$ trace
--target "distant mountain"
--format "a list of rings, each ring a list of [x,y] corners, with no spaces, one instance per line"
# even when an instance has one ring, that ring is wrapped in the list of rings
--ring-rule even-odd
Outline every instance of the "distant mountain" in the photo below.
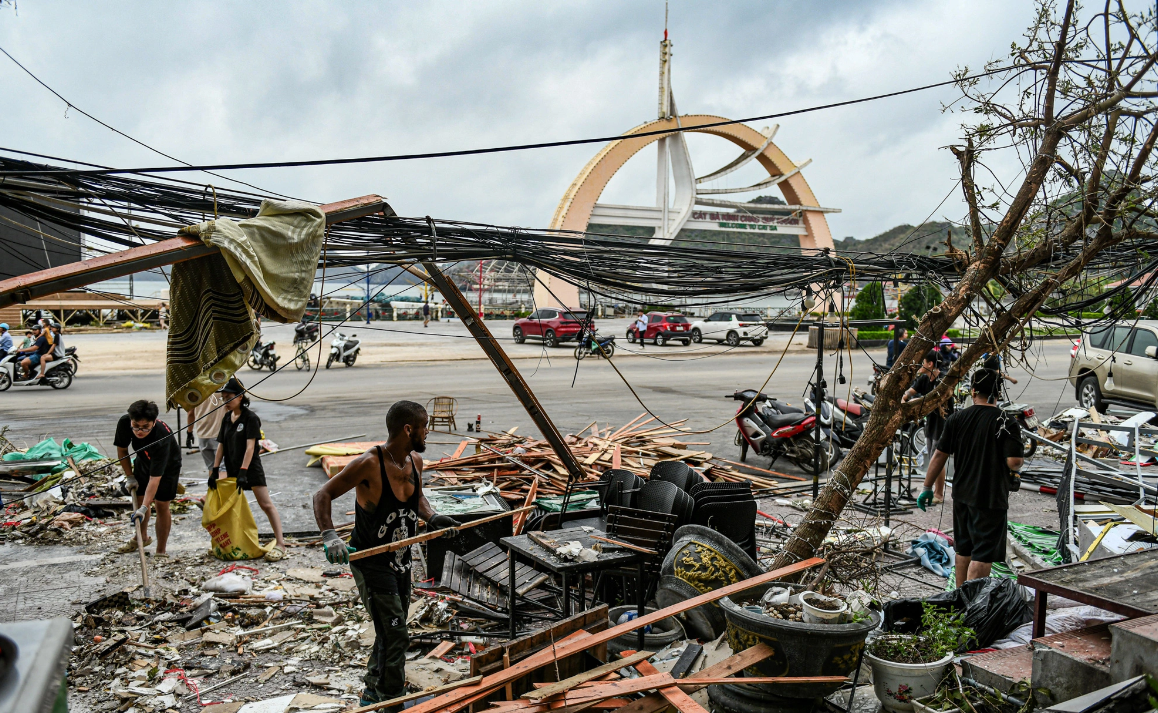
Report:
[[[837,253],[848,252],[866,252],[883,253],[895,250],[910,253],[927,253],[931,245],[933,254],[941,254],[947,252],[946,243],[946,233],[952,229],[952,241],[954,248],[969,252],[971,247],[971,234],[967,229],[944,222],[929,222],[916,227],[909,225],[900,225],[871,238],[863,239],[848,237],[842,240],[833,240]]]

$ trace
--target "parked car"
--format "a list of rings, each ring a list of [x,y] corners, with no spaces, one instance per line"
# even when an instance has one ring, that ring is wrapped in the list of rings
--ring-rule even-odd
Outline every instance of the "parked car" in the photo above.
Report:
[[[680,340],[685,347],[690,344],[691,338],[690,334],[691,324],[685,316],[677,313],[666,313],[655,312],[647,314],[648,323],[641,340],[651,341],[656,345],[661,346],[672,340]],[[629,342],[634,343],[641,338],[638,327],[633,322],[627,329],[626,337]]]
[[[1072,350],[1068,376],[1075,389],[1076,400],[1084,408],[1104,412],[1109,403],[1138,409],[1155,410],[1158,405],[1158,320],[1141,320],[1136,323],[1124,322],[1083,334]],[[1113,378],[1108,380],[1111,370]]]
[[[513,336],[516,343],[523,343],[529,338],[542,340],[546,347],[554,347],[564,342],[573,341],[577,338],[582,327],[582,323],[587,317],[587,312],[582,310],[569,310],[554,308],[543,308],[537,310],[529,316],[516,320],[513,329]],[[593,323],[590,328],[594,329]]]
[[[707,338],[726,343],[730,346],[737,346],[743,342],[750,342],[755,346],[761,346],[769,334],[767,327],[759,314],[734,312],[717,312],[706,319],[693,322],[691,326],[691,341],[699,343]]]

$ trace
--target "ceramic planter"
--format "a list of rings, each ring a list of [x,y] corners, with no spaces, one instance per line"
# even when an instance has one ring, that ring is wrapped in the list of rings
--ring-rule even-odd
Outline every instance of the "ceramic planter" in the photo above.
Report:
[[[875,656],[866,649],[865,657],[872,666],[874,690],[883,707],[893,713],[911,713],[914,709],[913,700],[933,695],[951,663],[953,655],[949,654],[937,661],[928,663],[910,664],[888,661]],[[908,638],[904,635],[886,635],[873,641]]]

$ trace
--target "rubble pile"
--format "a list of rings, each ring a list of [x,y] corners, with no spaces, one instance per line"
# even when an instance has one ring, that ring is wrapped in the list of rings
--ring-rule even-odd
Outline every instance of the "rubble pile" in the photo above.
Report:
[[[751,482],[754,490],[771,490],[781,485],[778,479],[798,480],[802,478],[726,461],[698,448],[708,443],[677,440],[678,429],[653,424],[654,419],[643,414],[618,429],[592,424],[575,435],[567,435],[564,439],[586,473],[590,482],[596,482],[604,471],[617,467],[647,473],[656,462],[681,460],[701,471],[710,481]],[[508,501],[523,503],[533,481],[538,480],[537,492],[539,496],[562,496],[567,484],[568,472],[546,441],[515,435],[516,427],[506,432],[462,441],[454,454],[428,466],[435,485],[457,485],[485,479],[493,482]],[[474,453],[463,455],[473,443]]]

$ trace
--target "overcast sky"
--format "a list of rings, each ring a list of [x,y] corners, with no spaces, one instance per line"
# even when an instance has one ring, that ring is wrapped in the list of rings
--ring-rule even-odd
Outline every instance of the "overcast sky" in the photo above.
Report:
[[[21,2],[0,4],[0,45],[69,101],[142,141],[191,163],[265,161],[434,151],[616,134],[656,117],[658,46],[665,22],[663,2],[224,2]],[[680,111],[738,118],[806,107],[946,80],[954,68],[1004,58],[1032,16],[1029,2],[693,2],[682,0],[671,4],[669,28],[674,45],[673,87]],[[962,215],[956,192],[936,211],[955,179],[955,161],[945,147],[957,138],[961,116],[941,113],[941,104],[956,98],[952,87],[785,119],[775,140],[794,162],[814,159],[804,173],[822,205],[844,209],[829,218],[834,237],[869,237],[899,224]],[[386,196],[399,213],[545,228],[561,195],[598,145],[505,154],[355,166],[239,172],[245,179],[272,190],[325,202],[374,192]],[[3,146],[117,166],[152,166],[170,163],[74,112],[0,55],[0,104],[3,108]],[[640,153],[608,187],[603,202],[654,204],[653,150]],[[735,156],[732,144],[709,137],[689,139],[697,174],[707,174]],[[754,165],[715,184],[740,187],[760,179]],[[183,179],[221,182],[203,174],[184,174]]]

